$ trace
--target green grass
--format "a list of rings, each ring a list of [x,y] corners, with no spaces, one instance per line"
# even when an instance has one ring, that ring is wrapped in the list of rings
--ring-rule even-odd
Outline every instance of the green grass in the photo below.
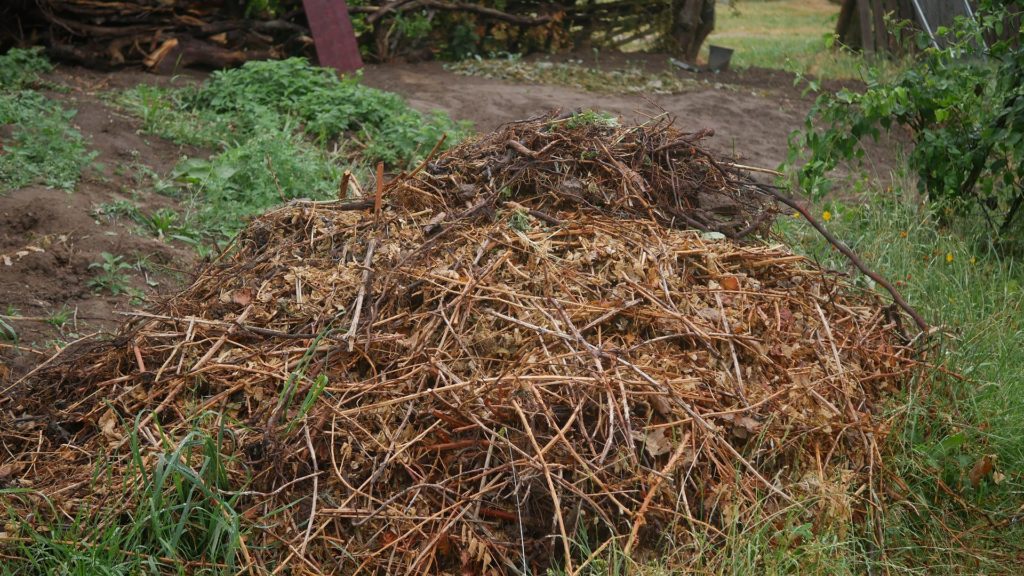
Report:
[[[860,54],[826,47],[834,33],[840,5],[823,0],[778,0],[761,2],[739,1],[735,11],[719,4],[716,13],[716,25],[706,44],[713,44],[735,49],[730,65],[735,68],[759,67],[766,68],[780,68],[795,73],[830,78],[859,78],[864,59]],[[704,58],[708,54],[705,45]]]
[[[0,193],[38,183],[54,188],[73,190],[83,172],[97,154],[89,150],[84,136],[70,124],[76,111],[64,109],[59,103],[46,97],[36,89],[44,85],[39,74],[51,71],[51,66],[38,50],[12,49],[0,57],[0,127],[10,127],[11,136],[0,143]]]
[[[90,487],[93,499],[113,498],[118,505],[91,506],[84,501],[67,515],[29,489],[0,490],[0,501],[7,502],[8,517],[3,538],[4,561],[0,563],[0,576],[47,574],[91,575],[180,574],[234,574],[237,568],[242,540],[241,522],[235,507],[240,496],[228,486],[226,468],[230,463],[220,451],[227,439],[222,432],[211,434],[196,428],[175,442],[164,436],[162,451],[142,450],[137,432],[129,432],[130,457],[127,462],[109,461],[102,454]],[[112,482],[110,478],[114,466],[125,466],[122,485]],[[14,510],[35,509],[30,517],[19,516]],[[134,430],[131,422],[121,422],[116,425]]]
[[[982,223],[969,219],[941,224],[926,209],[913,207],[890,192],[877,194],[856,205],[833,204],[827,207],[832,217],[829,228],[858,252],[871,267],[897,284],[903,295],[941,331],[934,336],[928,361],[938,367],[893,404],[896,425],[885,455],[887,468],[903,485],[892,479],[892,492],[908,499],[885,509],[883,526],[889,547],[888,567],[904,571],[929,565],[934,573],[1007,572],[1006,560],[1024,554],[1024,527],[1014,519],[1024,510],[1024,290],[1024,275],[1018,257],[992,247],[987,240],[990,234]],[[778,227],[785,240],[828,266],[849,270],[849,264],[805,225],[787,216]],[[995,470],[975,487],[970,480],[970,470],[986,455],[996,455]],[[871,282],[858,275],[857,283]]]

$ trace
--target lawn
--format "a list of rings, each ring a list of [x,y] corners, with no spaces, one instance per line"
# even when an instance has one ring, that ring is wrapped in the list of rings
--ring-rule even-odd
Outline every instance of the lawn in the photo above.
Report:
[[[834,32],[840,6],[825,0],[787,0],[759,1],[741,0],[732,7],[721,5],[717,6],[715,28],[707,43],[735,49],[731,64],[737,68],[755,67],[780,68],[796,73],[835,78],[858,78],[862,58],[858,55],[825,47]]]

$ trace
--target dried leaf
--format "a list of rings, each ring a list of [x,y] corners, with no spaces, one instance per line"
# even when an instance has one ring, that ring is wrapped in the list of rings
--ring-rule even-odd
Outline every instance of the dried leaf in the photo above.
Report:
[[[977,489],[980,485],[981,481],[991,475],[994,470],[996,454],[988,454],[979,459],[969,472],[969,479],[973,488]]]
[[[727,276],[719,278],[719,282],[724,290],[733,291],[739,290],[739,280],[734,276]]]
[[[744,439],[748,438],[757,434],[760,429],[761,425],[758,421],[751,417],[739,414],[734,414],[732,432],[737,438]]]
[[[113,440],[119,439],[116,429],[118,422],[117,414],[113,410],[108,408],[100,418],[99,421],[100,432],[106,437]]]
[[[11,462],[6,464],[0,465],[0,480],[11,478],[20,472],[24,467],[24,463],[18,462]]]
[[[243,306],[247,306],[252,300],[253,292],[250,288],[236,290],[231,292],[231,301],[236,304]]]
[[[654,430],[646,434],[645,439],[645,447],[652,457],[656,457],[670,452],[673,448],[671,441],[665,434],[667,428],[662,427]]]

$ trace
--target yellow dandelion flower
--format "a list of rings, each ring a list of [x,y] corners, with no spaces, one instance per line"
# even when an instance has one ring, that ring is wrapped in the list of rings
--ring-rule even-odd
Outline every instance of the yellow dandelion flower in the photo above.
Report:
[[[949,263],[953,262],[954,258],[954,257],[953,253],[949,252],[948,251],[945,258],[947,263]]]
[[[825,212],[824,210],[822,217],[824,221],[829,222],[832,218],[832,214],[830,211],[826,210]]]
[[[800,213],[798,212],[793,212],[792,217],[794,218],[798,218],[800,217]]]

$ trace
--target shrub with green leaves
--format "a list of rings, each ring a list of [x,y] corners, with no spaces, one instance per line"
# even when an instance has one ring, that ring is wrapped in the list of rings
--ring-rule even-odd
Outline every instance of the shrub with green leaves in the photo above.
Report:
[[[335,70],[312,66],[305,59],[294,58],[280,61],[252,61],[239,68],[216,72],[203,85],[171,89],[140,86],[115,96],[116,102],[142,118],[145,130],[181,143],[218,148],[218,152],[208,159],[187,159],[173,170],[171,177],[194,196],[197,228],[209,236],[231,236],[244,226],[246,218],[294,198],[324,199],[336,196],[343,166],[369,164],[381,161],[395,168],[407,168],[419,162],[445,135],[445,144],[451,146],[469,134],[469,124],[455,122],[442,113],[426,114],[413,110],[399,95],[363,86],[358,76],[339,77]]]
[[[246,218],[260,213],[273,206],[295,198],[326,199],[336,194],[342,170],[326,153],[305,141],[296,133],[269,127],[263,134],[227,147],[223,152],[208,159],[193,158],[180,162],[172,172],[172,178],[202,197],[197,207],[199,227],[208,233],[231,236],[245,225]]]
[[[280,125],[301,125],[305,132],[321,143],[337,141],[347,145],[351,141],[361,144],[363,159],[370,162],[382,161],[402,168],[416,162],[431,149],[444,133],[449,134],[448,144],[456,142],[468,133],[468,124],[454,122],[443,113],[423,114],[414,110],[398,95],[362,85],[359,75],[339,77],[333,69],[312,66],[305,59],[293,58],[279,61],[252,61],[239,68],[217,72],[191,97],[191,109],[198,111],[208,110],[234,118],[241,134],[259,127],[269,119]]]
[[[1024,200],[1024,50],[1020,31],[1013,37],[991,42],[992,36],[1001,36],[1010,18],[1002,3],[992,0],[983,2],[975,20],[961,19],[952,30],[939,29],[938,34],[951,40],[945,48],[922,47],[914,62],[893,78],[885,78],[877,71],[869,69],[867,89],[862,92],[847,90],[819,96],[802,130],[791,135],[789,162],[806,161],[797,173],[802,189],[819,198],[830,189],[828,175],[840,162],[859,159],[864,153],[861,143],[865,137],[878,138],[879,134],[908,128],[913,140],[907,161],[919,180],[919,189],[935,207],[954,212],[983,211],[993,229],[1004,234],[1012,229]]]
[[[0,56],[0,91],[11,91],[31,87],[40,82],[40,74],[46,73],[52,70],[52,66],[42,53],[41,48],[25,49],[12,48],[5,54]]]
[[[38,51],[13,49],[0,57],[0,127],[12,126],[12,135],[3,141],[0,153],[0,191],[15,189],[35,183],[42,183],[49,187],[72,190],[79,179],[82,171],[97,154],[89,150],[84,136],[70,124],[75,114],[75,110],[66,110],[59,104],[33,89],[40,81],[39,74],[50,70],[51,66]]]

